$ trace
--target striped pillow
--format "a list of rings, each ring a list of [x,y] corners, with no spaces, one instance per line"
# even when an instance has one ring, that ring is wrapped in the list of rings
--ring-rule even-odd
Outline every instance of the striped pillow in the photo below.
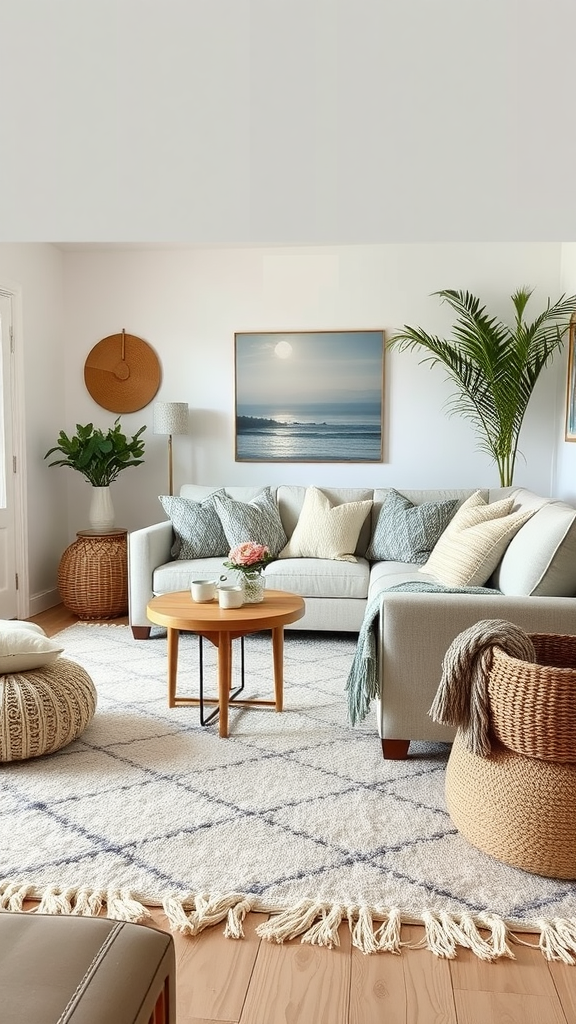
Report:
[[[434,576],[439,583],[450,586],[483,586],[493,573],[510,541],[534,513],[534,509],[512,513],[513,497],[488,504],[478,490],[463,503],[440,538],[427,561],[418,571]]]

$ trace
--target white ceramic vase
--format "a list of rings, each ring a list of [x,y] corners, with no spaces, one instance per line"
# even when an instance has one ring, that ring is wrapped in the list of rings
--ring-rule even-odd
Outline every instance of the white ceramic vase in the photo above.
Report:
[[[91,502],[89,512],[89,519],[90,527],[93,531],[104,533],[110,531],[114,526],[114,511],[109,486],[101,487],[93,486]]]

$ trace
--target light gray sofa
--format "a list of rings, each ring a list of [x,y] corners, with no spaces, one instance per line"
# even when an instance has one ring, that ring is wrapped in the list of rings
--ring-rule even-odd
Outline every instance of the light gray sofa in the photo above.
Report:
[[[490,503],[513,495],[515,510],[536,510],[511,540],[487,585],[503,591],[497,594],[387,592],[390,586],[412,581],[434,580],[415,564],[389,561],[368,562],[366,552],[388,488],[321,488],[333,504],[369,500],[373,503],[359,536],[354,562],[312,558],[282,558],[270,563],[265,571],[268,586],[302,594],[306,603],[306,615],[289,629],[359,632],[368,602],[381,595],[378,637],[380,696],[376,703],[377,725],[385,757],[404,757],[410,740],[451,741],[455,731],[432,721],[428,713],[440,680],[442,659],[449,645],[459,633],[482,618],[499,618],[512,621],[528,632],[576,634],[576,510],[563,502],[545,498],[521,488],[482,489],[482,497]],[[147,638],[151,630],[145,607],[154,594],[188,589],[192,578],[224,573],[223,558],[172,559],[173,530],[169,519],[128,535],[129,620],[135,639]],[[291,538],[307,492],[305,486],[281,485],[273,490],[287,538]],[[414,504],[456,498],[461,504],[475,489],[400,490]],[[199,502],[219,488],[189,484],[182,487],[179,495]],[[238,501],[249,502],[262,487],[228,487],[225,493]]]

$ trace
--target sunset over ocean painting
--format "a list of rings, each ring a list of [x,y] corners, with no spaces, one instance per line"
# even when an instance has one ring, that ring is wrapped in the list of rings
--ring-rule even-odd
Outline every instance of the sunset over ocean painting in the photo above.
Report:
[[[383,330],[235,333],[235,393],[236,461],[265,462],[377,462],[382,460],[383,380],[384,336]]]

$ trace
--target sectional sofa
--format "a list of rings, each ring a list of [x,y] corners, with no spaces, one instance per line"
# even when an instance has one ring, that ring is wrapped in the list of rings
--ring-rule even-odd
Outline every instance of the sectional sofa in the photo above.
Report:
[[[275,558],[265,569],[268,586],[302,594],[307,610],[293,629],[358,633],[367,609],[377,603],[377,653],[380,694],[375,704],[377,726],[385,758],[406,756],[410,740],[450,741],[455,731],[432,721],[428,713],[440,679],[442,659],[452,640],[470,625],[485,617],[509,620],[531,633],[576,634],[576,509],[563,502],[543,497],[523,488],[414,490],[387,488],[315,488],[293,485],[269,487],[213,487],[190,484],[182,486],[179,497],[161,499],[168,518],[128,536],[129,620],[135,639],[145,639],[151,633],[145,607],[154,594],[190,588],[190,579],[220,575],[232,541],[249,539],[267,543],[266,529],[270,518]],[[401,589],[406,585],[427,584],[436,585],[432,593]],[[220,516],[215,528],[214,505]],[[204,533],[195,526],[204,519]],[[192,523],[192,541],[185,530]]]

